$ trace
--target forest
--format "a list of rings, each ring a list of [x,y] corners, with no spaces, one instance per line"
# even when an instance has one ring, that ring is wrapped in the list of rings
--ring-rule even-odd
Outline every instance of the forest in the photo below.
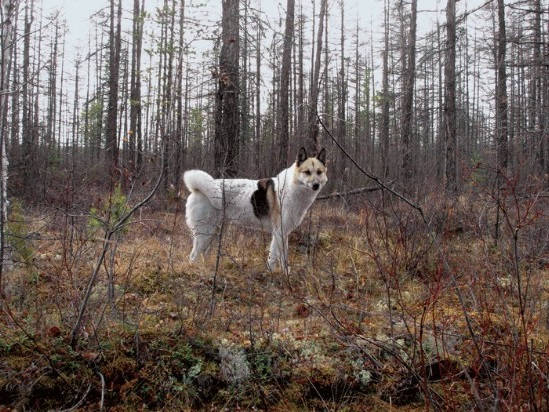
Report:
[[[135,410],[340,410],[345,411],[422,410],[549,411],[549,0],[100,0],[0,0],[0,410],[130,411]],[[193,240],[185,219],[189,191],[182,180],[185,170],[201,169],[220,179],[272,177],[299,160],[300,148],[322,160],[325,148],[328,181],[289,240],[288,253],[291,269],[266,266],[270,235],[221,222],[208,254],[194,262],[189,261]]]

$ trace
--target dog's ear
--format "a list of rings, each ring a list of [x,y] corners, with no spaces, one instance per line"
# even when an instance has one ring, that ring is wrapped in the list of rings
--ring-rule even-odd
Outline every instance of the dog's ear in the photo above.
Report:
[[[316,158],[324,165],[326,165],[326,152],[325,148],[322,148],[318,154],[317,154]]]
[[[301,147],[298,152],[297,159],[296,158],[297,166],[299,166],[308,158],[307,153],[305,147]]]

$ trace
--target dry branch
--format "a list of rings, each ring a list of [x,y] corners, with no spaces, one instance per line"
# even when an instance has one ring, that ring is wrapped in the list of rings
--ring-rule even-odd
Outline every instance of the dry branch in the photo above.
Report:
[[[164,146],[162,153],[162,163],[159,175],[154,187],[148,195],[134,206],[111,227],[106,226],[103,242],[103,246],[101,254],[88,283],[85,294],[80,307],[78,316],[74,327],[71,333],[70,346],[74,347],[81,327],[82,319],[98,275],[100,269],[111,242],[111,237],[118,231],[119,231],[135,212],[147,203],[148,203],[159,187],[164,174],[164,168],[166,160],[165,152],[166,148]]]
[[[378,186],[374,186],[376,187],[366,187],[360,188],[345,192],[336,192],[329,194],[317,197],[317,200],[324,200],[339,197],[343,197],[366,193],[377,191],[382,189],[382,187]]]

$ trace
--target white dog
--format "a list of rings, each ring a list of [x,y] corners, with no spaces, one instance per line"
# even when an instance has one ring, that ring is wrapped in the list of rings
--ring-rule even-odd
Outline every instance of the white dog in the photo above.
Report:
[[[300,148],[295,164],[279,173],[276,177],[259,180],[239,179],[215,179],[202,170],[191,170],[184,172],[183,180],[190,193],[186,205],[186,222],[193,235],[193,247],[189,257],[191,263],[200,255],[205,253],[222,220],[245,227],[259,229],[273,234],[267,266],[272,270],[278,261],[283,269],[287,269],[288,236],[302,221],[307,211],[327,181],[326,152],[323,148],[316,156],[308,157],[305,148]]]

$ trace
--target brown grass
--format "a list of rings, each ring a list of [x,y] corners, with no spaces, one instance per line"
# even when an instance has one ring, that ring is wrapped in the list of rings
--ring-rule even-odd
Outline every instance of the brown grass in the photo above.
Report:
[[[190,238],[181,213],[147,212],[135,217],[116,245],[112,269],[109,257],[92,294],[77,347],[67,345],[82,296],[99,252],[101,234],[90,232],[85,218],[74,222],[73,232],[64,217],[29,212],[26,231],[40,232],[41,240],[28,241],[35,257],[30,265],[17,265],[5,278],[6,296],[0,326],[0,406],[31,409],[70,408],[97,410],[104,395],[104,405],[112,410],[213,408],[256,408],[273,410],[318,409],[378,410],[382,409],[479,408],[493,405],[510,410],[527,405],[548,408],[549,264],[539,244],[547,234],[546,204],[536,204],[537,216],[519,229],[519,269],[525,302],[521,308],[518,295],[512,232],[504,227],[497,246],[489,232],[495,214],[485,198],[462,198],[450,205],[443,199],[434,197],[427,203],[440,243],[434,245],[416,216],[401,205],[381,204],[381,197],[348,205],[319,203],[290,240],[291,275],[266,271],[267,236],[229,228],[223,240],[221,266],[214,285],[215,250],[199,265],[189,265]],[[106,269],[114,271],[116,301],[108,303]],[[460,305],[454,285],[444,267],[444,259],[452,270],[466,310]],[[517,216],[525,222],[534,212],[521,203]]]

